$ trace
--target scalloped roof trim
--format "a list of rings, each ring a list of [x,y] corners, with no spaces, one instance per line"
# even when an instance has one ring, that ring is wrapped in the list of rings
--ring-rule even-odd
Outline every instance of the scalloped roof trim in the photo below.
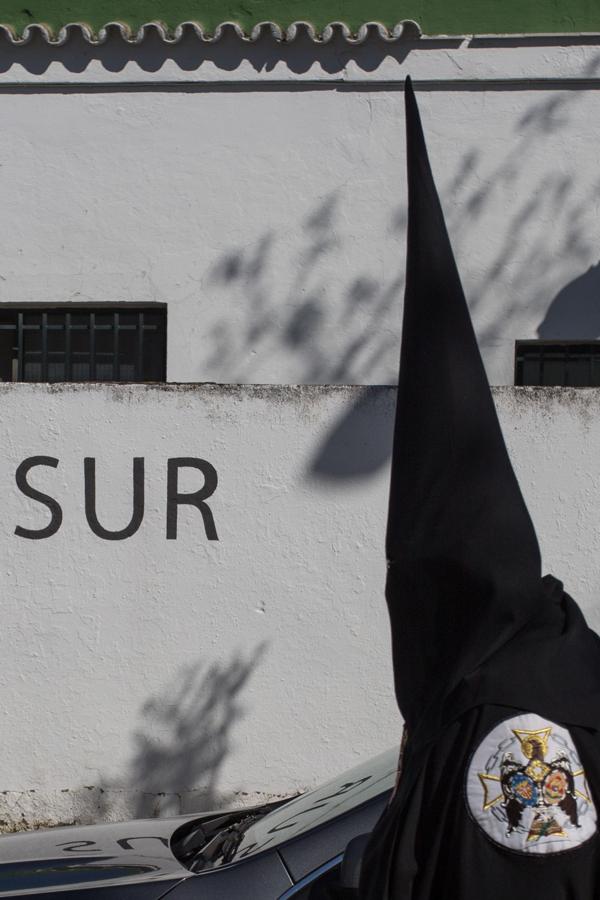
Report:
[[[319,31],[308,21],[297,21],[284,28],[274,22],[259,22],[248,33],[235,21],[224,21],[212,32],[206,31],[201,24],[195,21],[184,21],[172,31],[161,21],[151,21],[134,30],[127,23],[116,21],[110,22],[96,32],[85,22],[75,22],[64,25],[57,33],[44,23],[28,24],[20,34],[10,25],[0,23],[0,35],[14,45],[21,46],[30,42],[35,35],[40,35],[49,45],[60,46],[66,43],[77,30],[87,42],[93,45],[102,45],[113,35],[117,34],[129,44],[141,44],[150,32],[155,32],[167,44],[178,44],[187,32],[192,31],[202,42],[216,43],[230,30],[242,41],[255,42],[265,33],[270,34],[277,41],[293,42],[302,32],[315,42],[326,44],[339,34],[350,44],[362,44],[370,35],[376,35],[384,41],[390,42],[405,38],[419,38],[422,33],[419,25],[413,20],[406,19],[389,28],[378,22],[367,22],[361,25],[357,32],[353,32],[345,22],[333,21]]]

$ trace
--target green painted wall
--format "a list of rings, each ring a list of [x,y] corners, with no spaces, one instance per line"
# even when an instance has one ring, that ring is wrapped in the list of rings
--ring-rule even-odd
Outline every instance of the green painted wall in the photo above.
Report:
[[[78,0],[0,0],[0,23],[10,25],[20,32],[28,24],[39,22],[48,24],[54,32],[67,22],[87,22],[95,31],[109,21],[125,22],[135,29],[145,22],[159,20],[171,28],[186,20],[196,20],[210,33],[222,21],[236,21],[247,31],[259,21],[274,21],[284,27],[297,20],[309,20],[319,30],[332,21],[344,21],[354,30],[365,21],[378,21],[390,27],[404,19],[415,19],[426,34],[513,33],[567,32],[600,32],[600,0]]]

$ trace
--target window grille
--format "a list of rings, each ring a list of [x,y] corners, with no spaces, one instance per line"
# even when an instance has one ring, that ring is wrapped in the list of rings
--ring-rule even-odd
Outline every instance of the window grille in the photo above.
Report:
[[[0,309],[0,380],[32,382],[164,382],[166,378],[166,309],[125,309],[68,307],[40,309]]]
[[[515,385],[562,386],[583,387],[600,386],[600,341],[517,341],[515,356]]]

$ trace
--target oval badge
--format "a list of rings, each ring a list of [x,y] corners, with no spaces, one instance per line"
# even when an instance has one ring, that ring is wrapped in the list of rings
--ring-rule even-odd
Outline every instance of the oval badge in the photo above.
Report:
[[[470,813],[489,838],[503,847],[526,854],[545,854],[574,849],[589,839],[596,831],[597,815],[582,766],[570,734],[565,728],[533,714],[522,714],[498,724],[483,740],[472,757],[467,775],[466,798]]]

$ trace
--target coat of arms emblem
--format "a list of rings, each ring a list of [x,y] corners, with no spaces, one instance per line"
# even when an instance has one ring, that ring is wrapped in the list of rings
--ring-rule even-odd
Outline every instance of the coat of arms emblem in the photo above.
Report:
[[[472,758],[467,775],[467,803],[472,816],[491,839],[503,846],[520,852],[541,854],[567,850],[580,845],[596,832],[596,811],[573,740],[566,729],[532,714],[523,714],[498,724],[482,741]]]

